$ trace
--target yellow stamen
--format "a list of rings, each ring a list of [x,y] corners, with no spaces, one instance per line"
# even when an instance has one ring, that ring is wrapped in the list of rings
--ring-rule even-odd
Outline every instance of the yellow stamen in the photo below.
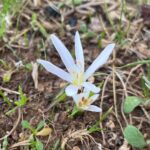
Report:
[[[84,80],[83,76],[83,72],[74,72],[76,73],[72,74],[73,80],[72,84],[73,82],[73,86],[74,85],[78,86],[82,84]]]
[[[88,107],[86,106],[90,105],[90,99],[85,99],[83,98],[79,101],[78,106],[82,108],[83,107]]]

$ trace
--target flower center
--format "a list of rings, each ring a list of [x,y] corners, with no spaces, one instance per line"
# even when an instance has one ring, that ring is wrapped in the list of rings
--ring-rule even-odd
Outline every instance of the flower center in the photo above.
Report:
[[[72,81],[73,79],[72,83],[73,85],[78,86],[82,85],[82,84],[84,81],[84,73],[82,72],[76,72],[72,73]]]
[[[90,99],[87,99],[83,98],[79,101],[78,106],[82,108],[89,106],[87,105],[90,105]]]

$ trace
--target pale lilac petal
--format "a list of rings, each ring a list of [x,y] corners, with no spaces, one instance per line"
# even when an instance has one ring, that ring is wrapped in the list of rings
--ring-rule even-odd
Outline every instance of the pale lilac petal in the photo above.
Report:
[[[84,97],[85,99],[89,98],[90,91],[85,89],[85,87],[83,93],[84,93]]]
[[[77,65],[82,69],[83,72],[84,70],[84,57],[83,50],[81,42],[79,32],[78,34],[78,30],[75,35],[75,52]]]
[[[77,94],[79,87],[78,86],[70,85],[66,87],[65,91],[67,96],[72,96],[76,94]]]
[[[84,82],[83,84],[83,88],[84,86],[86,91],[87,90],[91,91],[95,93],[99,93],[100,92],[100,88],[95,86],[95,85],[89,82]]]
[[[60,39],[53,34],[51,35],[51,39],[54,45],[62,60],[64,64],[69,72],[76,67],[75,64],[75,63],[70,53],[66,47],[64,45]]]
[[[90,97],[91,101],[91,104],[97,100],[99,96],[99,94],[94,94],[94,95]]]
[[[78,104],[83,97],[84,99],[84,94],[82,92],[81,94],[77,94],[73,95],[73,99],[76,104],[77,106]]]
[[[86,71],[85,74],[85,80],[89,78],[96,70],[106,63],[109,57],[112,52],[114,47],[115,47],[115,44],[109,44],[102,52],[94,61],[89,67]]]
[[[74,94],[76,95],[73,95],[73,100],[77,105],[79,100],[79,95],[78,94]]]
[[[86,108],[85,109],[85,110],[95,112],[102,112],[102,109],[94,105],[90,105]]]
[[[48,72],[50,72],[55,75],[63,79],[64,80],[69,81],[67,82],[71,82],[71,78],[70,74],[66,72],[58,67],[54,65],[50,62],[44,60],[38,59],[37,62],[43,66]]]

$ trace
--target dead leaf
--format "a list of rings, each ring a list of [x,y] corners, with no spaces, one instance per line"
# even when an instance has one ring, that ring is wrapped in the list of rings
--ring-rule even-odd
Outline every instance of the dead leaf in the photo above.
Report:
[[[35,135],[40,136],[47,136],[51,134],[52,130],[51,128],[47,127],[44,128]]]
[[[12,145],[11,148],[14,148],[22,146],[26,146],[31,144],[30,141],[31,140],[26,140],[19,142]]]
[[[33,3],[34,1],[34,6],[37,7],[41,6],[41,0],[34,0]]]
[[[38,89],[38,64],[36,63],[32,63],[32,69],[33,67],[32,72],[32,76],[34,83],[35,89]]]
[[[140,42],[142,43],[137,43],[136,46],[137,50],[144,56],[143,58],[145,59],[150,57],[150,52],[146,43],[142,42],[144,43]]]
[[[88,81],[91,83],[94,83],[95,79],[95,78],[96,77],[93,76],[89,77]]]
[[[109,120],[106,124],[106,126],[112,130],[115,128],[115,125],[113,121],[111,120]]]
[[[60,88],[64,88],[66,86],[66,82],[61,82],[59,86]]]

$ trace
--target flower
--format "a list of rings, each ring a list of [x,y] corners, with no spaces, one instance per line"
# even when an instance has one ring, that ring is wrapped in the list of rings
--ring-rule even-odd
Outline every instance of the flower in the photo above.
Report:
[[[71,84],[66,87],[65,91],[68,96],[72,96],[76,94],[77,94],[78,90],[82,88],[83,87],[87,90],[97,93],[100,91],[100,88],[89,82],[87,82],[87,79],[99,68],[107,61],[115,45],[116,44],[109,44],[103,51],[93,62],[85,72],[84,66],[84,62],[83,49],[81,44],[80,37],[78,32],[76,32],[75,37],[75,54],[76,58],[75,62],[74,60],[67,48],[64,45],[54,34],[51,35],[51,39],[65,66],[68,71],[68,72],[65,71],[52,64],[53,63],[44,60],[38,59],[37,62],[42,65],[48,71],[56,75],[64,80],[69,82]]]
[[[74,102],[75,102],[77,107],[80,109],[90,111],[97,112],[101,112],[102,110],[102,109],[94,105],[91,105],[92,103],[96,101],[99,95],[100,94],[95,94],[92,96],[90,96],[90,92],[88,91],[78,94],[74,95],[73,98]]]

